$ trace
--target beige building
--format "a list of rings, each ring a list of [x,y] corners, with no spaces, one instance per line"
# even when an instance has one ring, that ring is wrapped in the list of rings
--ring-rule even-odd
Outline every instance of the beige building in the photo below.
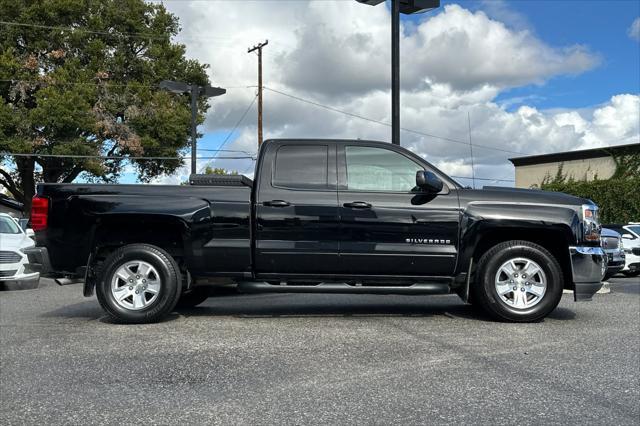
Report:
[[[615,171],[616,166],[612,156],[627,154],[640,154],[640,143],[602,148],[596,148],[592,149],[513,158],[509,160],[515,165],[515,186],[519,188],[525,188],[538,187],[546,177],[554,178],[562,166],[562,174],[568,178],[572,177],[577,180],[593,180],[596,175],[600,179],[606,179],[611,177]]]

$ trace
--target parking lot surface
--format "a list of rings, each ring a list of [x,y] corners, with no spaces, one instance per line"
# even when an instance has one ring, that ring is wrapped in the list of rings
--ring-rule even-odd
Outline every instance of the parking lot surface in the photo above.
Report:
[[[496,424],[637,424],[640,420],[640,283],[635,279],[615,279],[610,294],[596,296],[592,302],[575,304],[570,294],[565,294],[559,308],[543,322],[532,324],[502,324],[478,315],[455,296],[420,297],[343,295],[225,295],[209,299],[201,307],[175,314],[164,323],[138,326],[110,324],[94,298],[83,299],[80,285],[59,287],[44,279],[39,290],[0,292],[0,424],[125,424],[142,423],[175,424],[428,424],[453,423]]]

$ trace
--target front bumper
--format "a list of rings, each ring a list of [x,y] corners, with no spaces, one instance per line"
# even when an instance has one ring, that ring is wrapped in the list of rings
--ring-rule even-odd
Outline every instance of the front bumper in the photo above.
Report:
[[[29,263],[25,267],[26,272],[37,272],[44,276],[52,272],[53,272],[49,257],[47,247],[35,247],[30,249],[25,249],[24,252],[27,255]]]
[[[13,276],[6,278],[0,278],[0,290],[20,290],[33,289],[38,287],[40,277],[39,273],[25,273],[21,274],[17,274]]]
[[[599,247],[579,247],[570,247],[570,253],[572,272],[574,287],[574,297],[575,301],[586,301],[591,300],[593,295],[600,289],[602,285],[601,281],[603,272],[603,265],[606,261],[605,252]]]

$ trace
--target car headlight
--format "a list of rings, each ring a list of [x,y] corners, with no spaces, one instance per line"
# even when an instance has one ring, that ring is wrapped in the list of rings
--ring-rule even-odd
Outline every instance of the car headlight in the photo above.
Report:
[[[35,243],[34,245],[32,245],[20,248],[19,251],[23,253],[25,253],[25,250],[27,250],[31,249],[35,247]]]
[[[598,207],[593,204],[586,204],[582,205],[583,227],[583,237],[584,241],[593,242],[600,242],[600,237],[601,227],[598,222]]]

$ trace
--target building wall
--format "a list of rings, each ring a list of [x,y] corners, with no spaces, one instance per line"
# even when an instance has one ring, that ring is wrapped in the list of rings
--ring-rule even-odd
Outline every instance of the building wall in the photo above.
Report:
[[[593,180],[596,175],[601,179],[606,179],[611,177],[615,171],[616,166],[614,160],[609,156],[603,157],[588,159],[520,166],[516,166],[515,173],[516,187],[521,188],[530,188],[534,186],[539,186],[546,176],[555,177],[560,166],[562,164],[563,175],[579,180]]]

